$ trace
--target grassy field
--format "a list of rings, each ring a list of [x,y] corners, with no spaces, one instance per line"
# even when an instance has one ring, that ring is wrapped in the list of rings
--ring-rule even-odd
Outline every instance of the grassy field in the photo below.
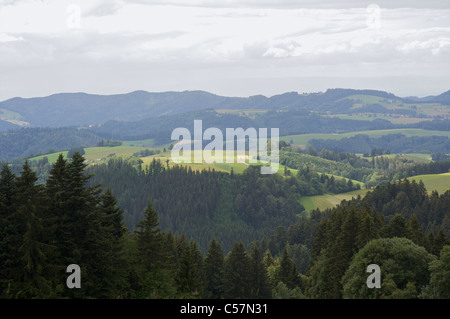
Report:
[[[424,184],[426,188],[429,193],[434,190],[441,194],[448,190],[450,190],[450,173],[445,173],[441,174],[438,174],[420,175],[408,178],[410,180],[414,180],[418,183],[421,179]]]
[[[5,109],[1,109],[0,107],[0,119],[11,123],[16,125],[23,126],[27,126],[30,124],[27,122],[23,121],[23,117],[18,113]]]
[[[360,189],[362,190],[352,191],[347,193],[337,194],[327,194],[323,195],[302,197],[301,199],[301,203],[305,208],[306,211],[309,212],[317,208],[321,209],[321,210],[334,207],[339,204],[343,200],[349,200],[359,195],[363,196],[370,190],[364,189]],[[443,174],[438,174],[420,175],[408,178],[410,181],[414,180],[418,183],[421,179],[429,194],[434,190],[441,194],[450,189],[450,173],[445,173]]]
[[[134,153],[147,149],[160,150],[161,153],[138,158],[142,160],[142,167],[145,167],[151,163],[153,159],[160,160],[164,165],[168,165],[170,166],[175,164],[172,160],[171,151],[167,150],[164,153],[162,148],[149,148],[137,146],[121,145],[122,146],[110,147],[96,147],[84,148],[85,152],[84,156],[90,165],[103,162],[114,156],[126,158],[132,157]],[[235,151],[233,163],[226,163],[224,156],[223,163],[196,163],[192,157],[192,163],[181,163],[180,165],[191,167],[194,170],[213,169],[217,171],[227,172],[230,173],[232,169],[234,174],[242,174],[249,164],[248,159],[248,152],[246,152],[246,163],[241,163],[237,161],[237,154]],[[66,159],[68,151],[64,151],[35,157],[29,159],[29,161],[39,160],[47,156],[49,163],[54,163],[61,152]],[[284,175],[285,170],[285,166],[279,163],[278,173]],[[152,142],[149,140],[143,140],[141,144],[136,142],[136,141],[129,143],[135,145],[144,145]],[[334,176],[336,180],[343,179],[347,181],[349,180],[343,177],[329,174],[325,174],[331,177]],[[298,170],[286,167],[287,170],[290,171],[291,175],[296,175]],[[353,184],[359,184],[362,188],[364,184],[356,180],[352,180]],[[255,164],[261,164],[259,161]]]
[[[385,130],[360,131],[338,134],[337,133],[319,134],[307,134],[293,135],[283,136],[279,139],[285,141],[288,143],[293,142],[293,144],[302,145],[306,145],[310,139],[327,139],[338,140],[354,136],[361,134],[367,135],[374,138],[384,136],[382,135],[397,134],[402,134],[408,137],[415,136],[445,136],[450,137],[450,131],[434,131],[419,129],[389,129]]]
[[[342,200],[351,200],[354,196],[355,198],[359,195],[363,196],[369,191],[366,189],[358,190],[340,194],[328,194],[313,196],[302,197],[300,202],[304,206],[306,211],[309,212],[314,209],[318,208],[322,210],[328,208],[332,208],[340,204]]]
[[[139,151],[148,149],[144,147],[136,147],[128,146],[120,145],[122,146],[110,147],[96,147],[84,148],[85,152],[84,156],[86,160],[91,161],[99,161],[107,158],[112,156],[112,155],[128,157]],[[56,152],[51,154],[43,155],[35,157],[29,159],[29,161],[39,160],[43,158],[43,157],[47,157],[50,163],[54,163],[57,159],[61,152],[66,159],[68,151],[62,151],[60,152]]]

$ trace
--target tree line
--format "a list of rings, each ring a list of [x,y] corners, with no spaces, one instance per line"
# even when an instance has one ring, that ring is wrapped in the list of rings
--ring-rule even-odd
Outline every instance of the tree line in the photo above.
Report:
[[[65,160],[61,154],[53,166],[45,184],[38,184],[36,175],[26,162],[20,175],[14,176],[6,163],[0,172],[0,293],[3,298],[289,298],[449,298],[448,278],[450,251],[449,240],[450,218],[448,212],[450,193],[428,195],[422,183],[404,181],[376,188],[365,197],[342,202],[337,208],[313,212],[310,218],[304,217],[286,229],[279,226],[272,236],[246,245],[236,239],[230,249],[225,251],[213,235],[210,239],[207,251],[202,253],[195,241],[180,233],[162,230],[159,221],[161,214],[154,208],[152,200],[148,198],[143,213],[134,230],[127,229],[123,219],[124,212],[111,191],[89,183],[92,176],[86,173],[86,164],[82,155],[76,152],[70,160]],[[378,263],[383,270],[382,289],[368,289],[365,285],[367,263]],[[66,286],[66,266],[77,263],[81,269],[81,289],[71,289]],[[156,161],[146,175],[162,169]],[[258,182],[248,176],[247,183]]]

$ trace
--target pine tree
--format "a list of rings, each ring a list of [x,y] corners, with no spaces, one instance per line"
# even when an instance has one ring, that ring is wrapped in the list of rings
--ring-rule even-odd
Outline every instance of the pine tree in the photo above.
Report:
[[[450,244],[442,228],[441,228],[438,233],[436,237],[434,239],[431,253],[432,253],[438,257],[441,251],[444,246]]]
[[[13,198],[15,191],[15,181],[16,177],[12,173],[7,163],[4,163],[0,172],[0,297],[7,297],[8,295],[7,291],[12,282],[10,275],[14,268],[16,263],[13,258],[15,251],[12,249],[19,246],[14,244],[14,234],[18,231],[15,229],[18,225],[13,223],[13,217],[14,209],[13,205],[14,201]]]
[[[253,245],[251,252],[250,259],[250,294],[250,298],[271,298],[271,293],[270,284],[268,274],[259,250],[257,245]]]
[[[273,265],[274,264],[274,260],[271,253],[269,249],[267,249],[264,255],[263,260],[264,266],[267,268]]]
[[[58,246],[62,259],[62,264],[66,267],[71,264],[77,264],[81,270],[83,281],[81,289],[65,289],[64,296],[79,298],[102,297],[101,288],[103,264],[100,259],[108,249],[104,241],[105,235],[102,224],[104,222],[101,209],[99,211],[101,189],[97,186],[88,186],[90,176],[85,173],[86,164],[83,156],[77,151],[65,167],[61,155],[53,171],[51,180],[60,183],[62,188],[60,194],[49,191],[56,199],[56,204],[61,210],[63,215],[59,219],[61,223],[58,233]],[[54,185],[49,181],[49,186]]]
[[[159,229],[158,212],[154,209],[150,199],[144,212],[144,219],[137,224],[137,229],[135,232],[137,236],[137,242],[142,261],[148,270],[151,271],[158,268],[164,264],[163,241],[163,237],[160,227]]]
[[[182,296],[196,297],[200,297],[203,290],[203,286],[201,278],[201,271],[198,258],[198,250],[194,242],[190,244],[186,241],[184,241],[182,251],[178,263],[178,267],[176,276],[175,280],[177,287],[177,289]]]
[[[392,219],[389,224],[387,228],[387,237],[407,237],[408,232],[407,231],[407,223],[405,218],[400,214],[396,214]]]
[[[224,264],[224,298],[249,298],[250,294],[249,280],[250,276],[249,258],[242,242],[235,242],[232,249],[225,259]]]
[[[407,229],[407,238],[411,239],[414,243],[418,245],[423,247],[427,247],[427,240],[426,235],[422,228],[416,216],[412,215],[409,220],[408,222]]]
[[[204,295],[206,298],[219,299],[221,298],[223,294],[224,258],[222,249],[220,245],[213,236],[211,240],[208,252],[205,259],[204,282],[204,290],[205,294]]]
[[[24,165],[21,175],[17,178],[14,196],[15,209],[12,220],[15,224],[18,231],[15,236],[15,244],[12,248],[16,251],[16,262],[18,267],[14,272],[15,287],[13,289],[15,296],[21,298],[37,298],[52,296],[51,282],[46,278],[47,262],[47,254],[50,253],[53,247],[42,242],[44,231],[40,207],[42,206],[43,198],[43,187],[40,185],[36,185],[37,177],[26,161]]]
[[[299,286],[299,281],[298,272],[295,264],[289,256],[287,252],[286,246],[283,250],[282,255],[280,259],[280,267],[278,275],[278,280],[284,283],[289,289],[293,289]]]
[[[98,231],[96,236],[97,240],[96,245],[97,249],[95,258],[96,262],[94,269],[97,279],[97,292],[95,296],[105,298],[114,298],[121,295],[123,289],[127,287],[125,279],[126,275],[126,262],[123,255],[124,237],[127,231],[122,218],[123,210],[117,207],[117,201],[108,187],[104,194],[99,197],[99,205],[97,213],[99,222],[97,223]]]

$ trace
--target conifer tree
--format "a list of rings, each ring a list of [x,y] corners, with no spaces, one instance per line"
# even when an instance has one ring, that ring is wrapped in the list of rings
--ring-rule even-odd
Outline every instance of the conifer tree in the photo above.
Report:
[[[17,268],[13,272],[13,278],[15,282],[13,289],[13,295],[20,298],[45,297],[51,296],[52,292],[50,281],[45,277],[47,275],[47,256],[53,247],[42,242],[44,231],[41,209],[43,200],[43,187],[40,185],[36,185],[37,177],[26,161],[21,174],[16,180],[16,185],[13,199],[15,204],[15,209],[12,220],[18,231],[15,235],[15,239],[13,247],[16,253],[15,255]]]
[[[224,259],[223,252],[221,247],[214,237],[211,240],[208,252],[205,259],[204,278],[204,290],[205,294],[204,295],[206,298],[219,299],[222,297],[223,293]]]
[[[201,271],[198,258],[198,250],[194,242],[190,244],[185,240],[180,256],[178,264],[178,268],[175,280],[176,281],[177,289],[181,294],[183,296],[196,297],[200,297],[203,291],[203,286],[201,278]]]
[[[249,298],[250,294],[250,289],[249,285],[250,273],[249,268],[250,261],[242,242],[235,242],[232,249],[225,259],[224,264],[224,298]]]
[[[400,214],[396,214],[392,219],[389,224],[387,228],[386,236],[389,237],[407,237],[407,224],[406,220],[404,216]]]
[[[97,286],[101,289],[97,289],[97,296],[104,298],[114,298],[121,295],[121,291],[127,287],[125,280],[126,274],[126,262],[123,255],[124,236],[127,231],[122,218],[123,210],[117,207],[117,201],[108,187],[104,194],[99,197],[99,205],[97,213],[99,222],[97,224],[98,229],[96,246],[97,248],[95,271],[98,281]]]
[[[158,212],[154,209],[150,199],[144,212],[144,219],[137,224],[137,230],[135,230],[137,237],[137,242],[140,255],[144,264],[149,271],[156,269],[164,264],[163,241],[163,237],[160,227],[159,229]]]
[[[409,220],[407,226],[407,238],[411,239],[414,243],[418,245],[423,247],[427,247],[427,239],[425,233],[422,228],[416,216],[412,215]]]
[[[257,245],[253,245],[250,256],[250,283],[249,281],[251,291],[250,292],[250,298],[271,298],[271,293],[270,284],[268,274],[259,250]]]
[[[12,281],[10,274],[16,262],[13,260],[15,252],[13,249],[14,245],[14,238],[13,234],[18,230],[15,229],[18,225],[12,222],[14,210],[13,203],[14,202],[13,198],[15,191],[15,181],[16,177],[12,173],[7,163],[3,163],[0,173],[0,297],[7,297],[7,288],[11,285]]]
[[[295,264],[289,256],[286,247],[283,250],[282,255],[280,259],[280,267],[278,275],[278,281],[280,281],[284,283],[289,289],[293,289],[299,285],[298,272]]]

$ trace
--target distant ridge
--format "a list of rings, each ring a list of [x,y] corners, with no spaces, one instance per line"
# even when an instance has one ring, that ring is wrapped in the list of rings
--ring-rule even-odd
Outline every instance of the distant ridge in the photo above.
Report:
[[[172,91],[164,92],[149,92],[141,90],[123,94],[104,95],[83,93],[59,93],[44,97],[24,98],[17,97],[0,102],[0,110],[6,110],[19,116],[32,127],[57,127],[97,125],[109,121],[135,121],[167,115],[171,115],[207,109],[262,109],[267,110],[290,109],[301,109],[327,111],[331,111],[348,108],[351,101],[345,98],[352,95],[368,95],[391,99],[403,100],[389,92],[373,90],[361,90],[334,88],[324,92],[300,94],[296,92],[288,92],[269,97],[258,95],[247,97],[226,97],[200,90],[176,92]],[[428,101],[450,105],[450,90],[437,96],[413,99],[415,101]],[[0,130],[3,131],[19,127],[5,115],[0,122]]]

